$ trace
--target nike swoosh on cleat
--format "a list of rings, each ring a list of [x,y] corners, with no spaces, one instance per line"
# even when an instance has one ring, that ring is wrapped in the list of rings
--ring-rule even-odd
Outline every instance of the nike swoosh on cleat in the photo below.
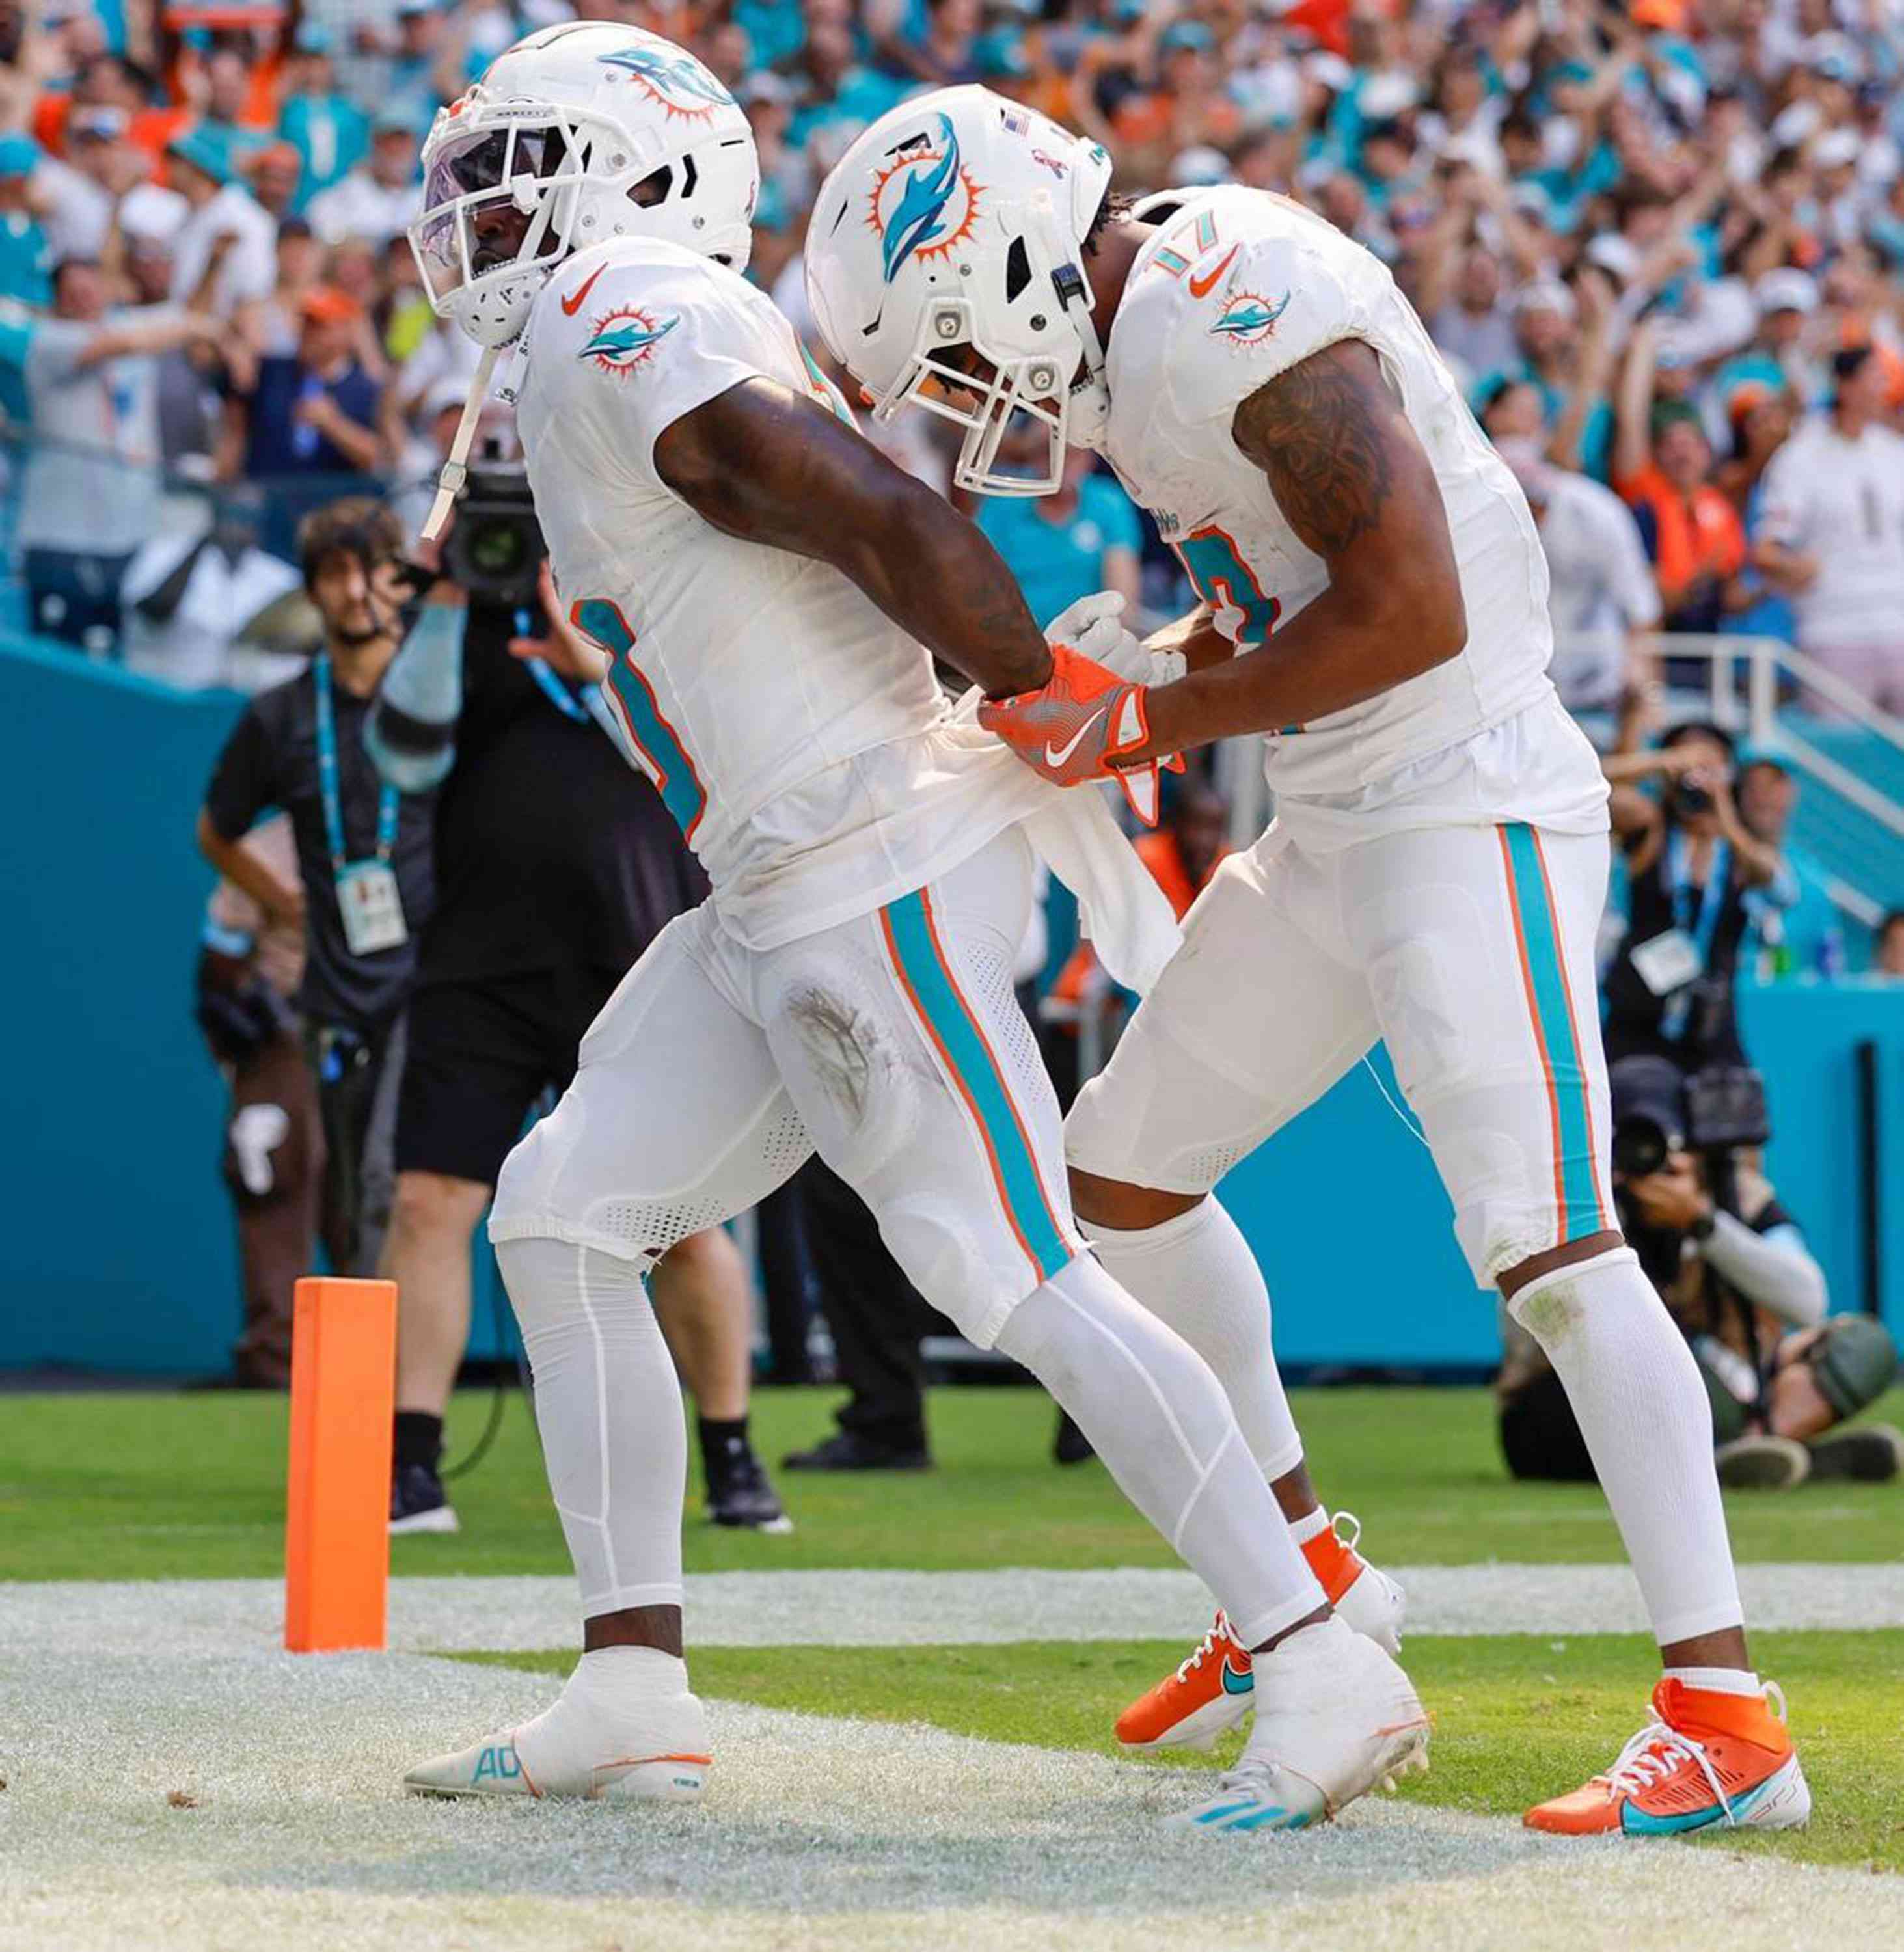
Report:
[[[1221,1678],[1223,1691],[1232,1695],[1240,1695],[1252,1692],[1254,1686],[1253,1671],[1239,1675],[1226,1661],[1221,1668]]]
[[[1188,289],[1193,299],[1201,300],[1215,286],[1237,254],[1241,245],[1234,244],[1213,271],[1207,277],[1201,280],[1193,275],[1188,280]]]
[[[574,317],[587,299],[587,294],[606,266],[597,266],[584,282],[574,293],[563,297],[559,302],[565,316]]]
[[[1054,747],[1048,740],[1044,754],[1046,764],[1054,768],[1061,767],[1069,760],[1099,718],[1104,716],[1106,708],[1101,707],[1086,721],[1062,747]]]

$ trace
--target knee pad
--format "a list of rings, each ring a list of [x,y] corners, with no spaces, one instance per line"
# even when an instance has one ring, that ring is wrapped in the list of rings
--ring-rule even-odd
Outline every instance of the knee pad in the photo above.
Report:
[[[1896,1347],[1884,1325],[1866,1315],[1849,1315],[1830,1318],[1823,1326],[1823,1334],[1805,1356],[1821,1394],[1841,1419],[1851,1417],[1884,1393],[1896,1375],[1899,1363]]]

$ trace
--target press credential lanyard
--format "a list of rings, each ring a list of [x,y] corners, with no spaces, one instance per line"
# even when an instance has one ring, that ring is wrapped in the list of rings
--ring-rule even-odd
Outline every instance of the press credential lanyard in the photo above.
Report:
[[[1730,881],[1730,844],[1722,838],[1716,843],[1701,897],[1696,922],[1689,926],[1692,895],[1689,846],[1683,832],[1674,827],[1668,837],[1668,868],[1675,927],[1688,934],[1696,951],[1700,972],[1709,969],[1711,952]],[[1683,1033],[1692,999],[1689,984],[1668,1000],[1661,1021],[1662,1034],[1676,1041]]]
[[[346,861],[330,658],[325,655],[315,661],[317,755],[325,830],[347,945],[352,954],[362,955],[399,946],[407,940],[407,930],[395,876],[390,865],[398,827],[399,794],[387,782],[380,792],[375,858],[353,863]]]

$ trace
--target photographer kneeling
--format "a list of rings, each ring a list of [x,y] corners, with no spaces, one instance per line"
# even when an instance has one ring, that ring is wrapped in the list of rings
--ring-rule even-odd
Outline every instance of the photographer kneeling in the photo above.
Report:
[[[1766,1134],[1762,1084],[1754,1071],[1730,1067],[1686,1078],[1669,1059],[1643,1055],[1611,1066],[1614,1190],[1624,1233],[1692,1347],[1711,1398],[1720,1479],[1730,1487],[1787,1487],[1812,1478],[1890,1479],[1904,1466],[1904,1435],[1882,1423],[1840,1427],[1883,1394],[1897,1372],[1897,1353],[1884,1326],[1865,1315],[1829,1316],[1824,1275],[1755,1162]],[[1533,1339],[1507,1319],[1505,1356],[1497,1385],[1501,1443],[1511,1474],[1522,1478],[1590,1480],[1593,1471],[1564,1392]]]

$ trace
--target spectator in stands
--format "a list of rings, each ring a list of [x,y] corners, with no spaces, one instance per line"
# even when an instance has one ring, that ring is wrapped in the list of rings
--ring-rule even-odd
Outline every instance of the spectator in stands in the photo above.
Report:
[[[365,499],[342,499],[308,516],[299,533],[304,587],[324,621],[325,648],[300,677],[260,695],[246,709],[217,762],[198,820],[198,844],[218,871],[251,896],[272,918],[302,927],[308,953],[299,1002],[307,1056],[316,1081],[327,1153],[321,1232],[334,1270],[358,1276],[376,1273],[393,1191],[391,1153],[402,1049],[402,1018],[414,979],[417,939],[434,906],[434,791],[400,794],[380,780],[362,743],[370,707],[402,639],[401,533],[390,511]],[[299,884],[293,884],[240,844],[268,809],[288,812],[296,837]]]
[[[229,318],[240,303],[263,297],[271,289],[274,272],[274,227],[271,220],[241,183],[232,180],[230,161],[225,147],[205,131],[190,128],[173,138],[167,149],[169,183],[189,208],[174,237],[174,301]]]
[[[371,474],[380,466],[384,450],[377,432],[379,390],[355,356],[364,318],[359,305],[332,286],[320,286],[306,292],[299,302],[299,339],[295,355],[269,355],[257,361],[255,379],[227,398],[218,471],[222,480],[244,477],[272,481],[277,503],[268,543],[283,553],[287,511],[302,512],[335,493],[337,475]]]
[[[369,146],[369,120],[362,108],[337,89],[331,61],[332,39],[330,29],[308,17],[297,30],[285,77],[285,95],[278,123],[279,133],[296,149],[302,161],[298,192],[300,207],[354,170]]]
[[[1712,1063],[1744,1063],[1735,1009],[1736,972],[1750,920],[1747,896],[1775,881],[1781,868],[1777,852],[1755,836],[1740,820],[1733,797],[1733,750],[1730,737],[1716,726],[1693,722],[1676,727],[1655,750],[1608,756],[1602,763],[1614,787],[1610,809],[1614,839],[1624,854],[1628,890],[1627,930],[1605,981],[1605,1043],[1609,1060],[1639,1053],[1669,1057],[1690,1073]],[[1638,789],[1640,780],[1656,781],[1662,789],[1657,797]]]
[[[302,162],[296,145],[282,139],[265,142],[255,149],[246,160],[246,177],[254,199],[282,232],[282,227],[299,206]]]
[[[1511,369],[1519,358],[1518,345],[1508,307],[1505,300],[1502,268],[1498,253],[1477,240],[1462,249],[1450,299],[1426,321],[1438,348],[1460,361],[1467,374],[1476,377]]]
[[[160,497],[158,355],[191,343],[218,346],[224,335],[216,322],[189,312],[141,320],[107,313],[107,286],[100,266],[88,260],[67,260],[55,271],[53,317],[0,321],[0,370],[10,369],[23,399],[30,439],[14,540],[22,552],[32,628],[103,655],[119,636],[121,584],[134,553],[155,527]]]
[[[1099,590],[1114,590],[1123,595],[1134,618],[1138,598],[1141,530],[1136,511],[1121,485],[1098,471],[1090,452],[1073,448],[1066,458],[1061,488],[1049,497],[988,496],[982,499],[975,519],[1016,577],[1033,617],[1048,623],[1077,599]],[[1026,465],[1042,465],[1044,451],[1042,433],[1035,428],[1019,432],[1012,443]]]
[[[1539,527],[1549,571],[1549,607],[1555,637],[1551,675],[1570,710],[1608,709],[1628,687],[1652,680],[1655,667],[1655,637],[1661,616],[1659,598],[1633,515],[1617,495],[1582,474],[1555,467],[1544,458],[1536,443],[1524,440],[1503,442],[1501,450],[1522,487]]]
[[[1749,761],[1740,771],[1736,796],[1740,819],[1755,837],[1778,853],[1780,869],[1771,881],[1746,897],[1751,925],[1746,952],[1756,954],[1757,972],[1762,981],[1799,972],[1830,977],[1842,973],[1845,965],[1844,931],[1825,871],[1788,839],[1790,822],[1799,799],[1799,783],[1782,762],[1762,755]]]
[[[14,133],[0,135],[0,298],[34,309],[45,309],[51,302],[52,253],[45,231],[39,219],[33,178],[39,159],[39,149],[30,136]]]
[[[1685,399],[1654,402],[1658,327],[1649,319],[1635,333],[1621,383],[1613,484],[1633,510],[1659,586],[1665,626],[1669,630],[1697,633],[1716,631],[1730,605],[1740,601],[1731,587],[1746,562],[1746,540],[1737,512],[1710,480],[1712,452],[1697,409]]]
[[[1904,909],[1893,909],[1886,915],[1880,925],[1876,938],[1874,959],[1874,972],[1884,978],[1904,981]]]
[[[93,107],[74,109],[67,121],[65,158],[43,157],[35,179],[35,187],[46,204],[45,227],[55,258],[77,256],[104,258],[116,211],[139,186],[145,185],[150,196],[168,196],[149,183],[150,160],[126,138],[127,116],[117,108]]]
[[[235,320],[249,344],[259,355],[295,356],[302,329],[301,308],[305,298],[323,285],[327,253],[303,218],[292,216],[279,227],[275,251],[275,277],[271,290],[263,298],[241,306]]]
[[[1810,404],[1821,390],[1818,369],[1805,350],[1805,336],[1808,322],[1817,311],[1820,301],[1816,282],[1804,271],[1787,266],[1764,274],[1753,289],[1758,325],[1751,344],[1721,364],[1714,380],[1714,391],[1720,408],[1730,418],[1734,411],[1734,399],[1740,388],[1753,384],[1774,394],[1788,393],[1803,405]]]
[[[306,212],[315,233],[327,243],[335,245],[347,239],[365,239],[380,249],[393,238],[400,238],[421,208],[421,186],[417,174],[418,136],[411,111],[399,103],[380,108],[373,123],[368,157],[340,180],[312,198]]]
[[[1884,424],[1886,375],[1873,347],[1841,350],[1833,360],[1835,393],[1829,412],[1806,421],[1773,458],[1765,474],[1762,534],[1755,558],[1771,580],[1790,593],[1796,615],[1799,648],[1844,682],[1859,697],[1895,715],[1904,716],[1904,438]],[[1835,702],[1821,697],[1814,708],[1832,712]]]

